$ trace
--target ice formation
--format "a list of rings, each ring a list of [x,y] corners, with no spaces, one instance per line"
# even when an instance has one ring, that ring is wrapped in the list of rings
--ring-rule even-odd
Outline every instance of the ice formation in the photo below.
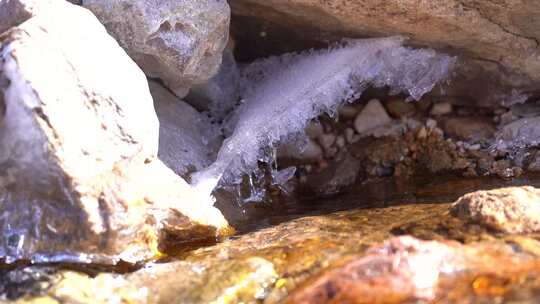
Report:
[[[282,55],[257,61],[244,69],[241,82],[243,103],[236,113],[232,135],[227,138],[220,150],[216,161],[209,167],[193,176],[192,181],[199,192],[210,194],[221,180],[228,184],[238,183],[243,175],[256,169],[259,160],[268,161],[265,148],[274,146],[281,141],[288,139],[303,131],[308,121],[324,112],[333,114],[340,103],[356,100],[367,86],[381,87],[388,86],[393,94],[403,92],[418,100],[424,94],[432,90],[437,83],[448,78],[456,59],[430,50],[408,48],[403,46],[403,39],[399,37],[377,39],[349,40],[329,49]]]

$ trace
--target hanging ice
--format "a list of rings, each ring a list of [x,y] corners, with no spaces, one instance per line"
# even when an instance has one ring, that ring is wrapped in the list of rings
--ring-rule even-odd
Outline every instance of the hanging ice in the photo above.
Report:
[[[242,86],[244,103],[238,110],[232,135],[225,141],[215,162],[209,167],[193,176],[194,186],[203,193],[210,194],[222,178],[229,183],[235,183],[245,173],[249,173],[256,168],[258,160],[265,160],[264,148],[274,145],[279,141],[303,131],[306,123],[323,112],[333,112],[340,103],[355,100],[367,86],[381,87],[388,86],[393,93],[405,92],[417,101],[424,94],[430,91],[439,82],[446,79],[455,63],[455,58],[439,54],[432,50],[416,50],[402,46],[403,39],[398,37],[379,39],[353,40],[345,42],[340,46],[325,50],[283,55],[258,61],[247,67],[243,72]]]

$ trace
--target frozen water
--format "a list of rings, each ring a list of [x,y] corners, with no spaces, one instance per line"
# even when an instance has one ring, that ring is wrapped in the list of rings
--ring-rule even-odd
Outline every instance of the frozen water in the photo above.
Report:
[[[495,148],[501,150],[508,150],[523,151],[524,148],[540,145],[540,117],[533,117],[529,118],[523,118],[506,125],[498,132],[496,139]]]
[[[429,91],[439,82],[446,79],[455,63],[455,58],[439,54],[432,50],[412,49],[402,46],[403,39],[398,37],[380,39],[348,40],[339,45],[326,50],[310,51],[269,58],[254,62],[242,71],[241,89],[243,101],[232,121],[236,122],[231,136],[226,139],[215,162],[209,167],[193,176],[194,185],[202,192],[211,193],[221,179],[228,184],[238,183],[242,175],[256,169],[258,160],[268,161],[263,148],[274,146],[279,142],[289,139],[303,130],[308,121],[324,112],[333,114],[340,103],[356,100],[367,86],[381,87],[389,86],[392,93],[407,93],[416,100]]]

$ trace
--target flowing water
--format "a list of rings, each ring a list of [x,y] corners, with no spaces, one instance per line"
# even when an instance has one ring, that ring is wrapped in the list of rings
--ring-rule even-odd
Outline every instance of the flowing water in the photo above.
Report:
[[[465,179],[449,175],[434,178],[428,176],[402,181],[387,178],[368,185],[358,185],[344,195],[314,199],[306,198],[279,200],[264,204],[250,204],[224,210],[231,217],[238,234],[222,242],[191,251],[172,251],[157,264],[152,263],[133,268],[113,269],[95,267],[83,268],[60,264],[17,268],[11,271],[3,270],[0,291],[5,297],[27,301],[52,300],[59,302],[106,303],[115,298],[134,303],[161,302],[206,303],[219,300],[225,303],[276,303],[284,301],[291,303],[318,303],[338,303],[357,292],[372,300],[357,303],[377,303],[376,294],[386,295],[382,303],[480,303],[505,302],[535,303],[540,294],[540,281],[533,279],[540,271],[540,235],[514,236],[502,234],[454,217],[449,212],[450,204],[462,194],[475,190],[517,185],[540,185],[539,176],[530,176],[508,181],[490,178]],[[394,263],[391,277],[400,278],[402,286],[413,286],[410,293],[405,294],[387,281],[388,275],[381,263]],[[349,271],[347,267],[359,267],[359,274],[352,283],[343,281]],[[407,235],[422,240],[435,240],[443,243],[410,243],[410,239],[394,238]],[[329,294],[318,287],[321,281],[334,286],[336,293]],[[420,275],[426,268],[429,272],[423,276],[421,290],[414,275]],[[416,268],[413,257],[424,261],[425,267]],[[494,273],[492,263],[503,263]],[[372,287],[367,291],[361,288],[368,283]],[[442,260],[432,254],[444,253]],[[444,245],[449,241],[458,241],[450,246]],[[111,270],[121,271],[125,274],[113,274]],[[439,279],[433,284],[432,273]],[[380,281],[371,281],[374,275]],[[374,246],[379,251],[368,250]]]

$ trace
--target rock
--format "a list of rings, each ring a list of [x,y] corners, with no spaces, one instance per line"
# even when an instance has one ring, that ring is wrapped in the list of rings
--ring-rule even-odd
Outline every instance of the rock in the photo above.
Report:
[[[89,11],[61,0],[50,0],[46,5],[26,14],[33,16],[25,21],[20,20],[10,24],[20,24],[0,35],[0,82],[6,111],[0,130],[0,231],[4,237],[0,239],[0,255],[8,262],[25,259],[35,262],[114,263],[120,260],[135,262],[154,257],[165,241],[173,236],[187,244],[215,238],[229,228],[218,210],[202,202],[187,183],[168,169],[157,159],[158,139],[158,124],[145,76]],[[42,0],[11,0],[10,4],[34,8]]]
[[[345,129],[344,134],[345,138],[347,143],[350,144],[354,142],[355,132],[352,128],[349,127]]]
[[[348,120],[350,119],[354,119],[358,113],[358,107],[354,105],[346,104],[344,105],[343,105],[338,108],[338,112],[341,118]]]
[[[168,0],[156,2],[124,0],[84,0],[82,5],[94,12],[110,33],[145,72],[148,76],[161,78],[169,88],[173,90],[177,96],[184,97],[191,86],[204,83],[213,77],[218,71],[222,58],[222,53],[227,43],[230,14],[230,10],[225,0],[190,0],[182,1]]]
[[[226,115],[230,112],[239,100],[239,88],[240,74],[233,53],[233,47],[229,46],[223,53],[223,59],[221,65],[217,74],[207,82],[192,87],[189,94],[186,98],[188,102],[200,111],[207,110],[211,113],[214,118],[219,119],[224,119]]]
[[[467,194],[458,199],[452,208],[452,212],[458,217],[478,222],[493,229],[507,233],[530,233],[540,231],[540,190],[529,186],[515,187],[504,188],[486,191],[478,191]]]
[[[322,159],[324,154],[323,150],[320,145],[310,138],[304,143],[298,142],[283,143],[279,146],[277,154],[279,158],[283,158],[291,160],[295,160],[297,162],[305,162],[307,163],[316,162]]]
[[[382,303],[437,302],[451,303],[456,301],[476,303],[485,301],[489,302],[495,297],[503,298],[511,295],[512,287],[507,285],[503,288],[499,280],[507,275],[504,271],[510,271],[517,277],[524,278],[540,270],[538,262],[521,264],[517,262],[511,246],[486,244],[469,245],[465,246],[455,242],[424,241],[407,236],[403,236],[386,241],[367,250],[365,255],[346,259],[307,282],[288,296],[284,303]],[[463,282],[470,282],[473,292],[459,285]],[[532,300],[537,297],[527,297]]]
[[[308,195],[322,196],[339,193],[348,186],[354,184],[359,174],[361,166],[361,161],[347,154],[342,160],[331,162],[329,166],[317,174],[309,174],[301,185],[300,191]],[[334,155],[329,155],[326,157],[334,157],[338,150],[334,147],[335,151],[329,150]]]
[[[311,138],[314,139],[316,139],[324,134],[324,128],[322,124],[318,121],[310,121],[307,125],[305,129],[306,134]]]
[[[540,142],[540,117],[534,117],[532,118],[523,118],[503,126],[500,131],[496,135],[496,144],[499,149],[504,149],[516,147],[519,148],[538,145]]]
[[[369,101],[360,113],[356,117],[354,121],[354,127],[357,133],[363,135],[372,130],[390,123],[393,120],[389,117],[381,103],[378,100],[374,99]]]
[[[430,112],[430,115],[435,116],[441,116],[446,115],[452,113],[453,109],[453,107],[451,103],[449,102],[439,102],[434,104]]]
[[[487,140],[493,138],[496,131],[496,127],[490,118],[484,117],[468,116],[470,117],[454,117],[444,120],[442,124],[445,134],[453,138],[476,141],[481,140]]]
[[[273,0],[240,0],[230,3],[234,15],[263,21],[270,32],[274,24],[298,35],[302,39],[319,41],[333,37],[356,37],[402,35],[410,37],[412,45],[421,45],[445,49],[450,48],[460,55],[462,64],[458,75],[452,82],[452,90],[446,91],[455,96],[469,96],[483,102],[495,103],[501,100],[501,87],[518,87],[534,91],[540,82],[540,63],[537,59],[540,54],[537,41],[540,37],[540,23],[536,17],[540,12],[540,3],[535,1],[512,0],[463,2],[458,0],[440,1],[392,0],[382,3],[376,0],[351,1],[293,0],[289,1]],[[256,44],[256,37],[251,37],[250,43]],[[244,19],[236,18],[237,22],[245,22]]]
[[[411,102],[407,102],[401,98],[393,97],[386,101],[385,105],[388,112],[392,117],[396,118],[400,118],[409,117],[415,114],[416,110],[415,104]]]
[[[258,228],[217,244],[183,254],[181,261],[153,264],[128,274],[103,273],[93,276],[62,270],[51,274],[49,268],[28,267],[20,276],[21,269],[7,273],[0,271],[0,298],[9,292],[18,303],[175,303],[208,303],[220,300],[224,303],[278,303],[303,299],[307,299],[315,303],[322,301],[330,302],[328,291],[335,291],[335,303],[348,303],[340,300],[354,292],[355,299],[365,299],[369,303],[378,296],[382,303],[405,293],[427,299],[434,295],[444,303],[455,303],[457,298],[472,303],[515,302],[535,303],[540,282],[534,279],[540,274],[540,243],[533,238],[522,236],[506,236],[502,239],[491,231],[477,225],[470,225],[450,215],[448,203],[422,204],[409,203],[398,206],[388,206],[392,192],[402,194],[404,190],[381,183],[381,203],[378,208],[370,204],[356,209],[333,213],[332,211],[362,200],[378,194],[363,189],[352,197],[343,196],[323,203],[302,205],[300,210],[310,209],[320,215],[298,217],[296,212],[284,214],[282,207],[270,206],[261,210],[261,205],[250,210],[264,211],[260,215],[247,219]],[[424,184],[421,189],[436,191],[440,194],[441,185]],[[454,194],[456,190],[455,182],[442,192]],[[327,282],[332,289],[324,289],[320,282]],[[394,237],[404,233],[415,237]],[[362,289],[368,282],[373,283],[368,289]],[[441,241],[422,241],[418,239],[436,239]],[[465,245],[444,239],[458,240]]]
[[[218,151],[221,145],[222,139],[218,126],[212,125],[209,119],[175,96],[159,84],[150,80],[149,85],[160,124],[158,157],[170,168],[177,174],[183,177],[187,177],[189,173],[203,169],[211,164],[215,159]]]
[[[318,139],[319,143],[324,150],[326,150],[330,148],[335,143],[336,139],[336,135],[332,133],[328,133],[326,134],[322,134]]]

